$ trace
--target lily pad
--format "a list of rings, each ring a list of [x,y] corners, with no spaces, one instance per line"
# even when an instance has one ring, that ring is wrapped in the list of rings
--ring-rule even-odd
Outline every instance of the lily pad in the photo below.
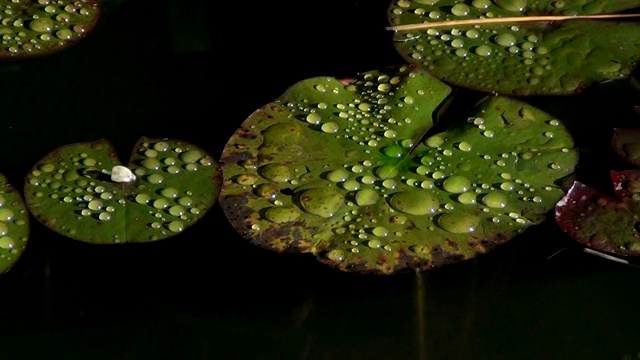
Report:
[[[31,170],[26,178],[24,191],[27,207],[37,220],[51,229],[65,236],[88,243],[105,244],[136,242],[149,242],[163,239],[179,234],[202,218],[216,201],[221,183],[221,171],[218,163],[202,149],[192,144],[178,140],[149,138],[143,137],[136,143],[128,167],[122,166],[112,145],[105,140],[67,145],[52,152],[39,161]]]
[[[2,38],[0,49],[0,58],[21,58],[39,56],[61,50],[75,43],[86,36],[94,27],[100,15],[100,6],[98,0],[0,0],[1,23],[0,28],[0,34]]]
[[[556,220],[561,229],[572,238],[591,249],[623,256],[640,256],[640,170],[613,171],[610,172],[615,198],[610,196],[579,181],[575,181],[567,193],[556,205]],[[630,164],[639,165],[640,153],[640,129],[615,128],[612,144],[617,154]]]
[[[410,269],[427,269],[471,258],[509,240],[530,226],[541,222],[565,191],[555,181],[572,173],[577,157],[570,134],[557,119],[523,102],[503,97],[486,97],[464,118],[435,133],[434,120],[447,103],[451,88],[416,66],[394,66],[378,71],[363,72],[352,79],[317,77],[299,82],[288,89],[281,97],[259,109],[246,119],[225,146],[220,161],[223,173],[223,182],[219,201],[229,221],[241,235],[256,245],[278,252],[312,253],[323,263],[350,272],[388,274]]]
[[[10,270],[23,253],[26,247],[29,236],[29,215],[21,194],[8,180],[5,176],[0,174],[0,274],[3,274]]]
[[[393,39],[396,49],[408,62],[422,66],[440,79],[450,84],[477,90],[517,96],[574,94],[595,83],[629,76],[640,60],[640,22],[615,19],[582,19],[577,16],[610,15],[639,7],[640,0],[608,1],[594,0],[572,1],[542,0],[538,1],[514,0],[393,0],[388,12],[391,29],[396,29]],[[505,23],[489,23],[509,18]]]

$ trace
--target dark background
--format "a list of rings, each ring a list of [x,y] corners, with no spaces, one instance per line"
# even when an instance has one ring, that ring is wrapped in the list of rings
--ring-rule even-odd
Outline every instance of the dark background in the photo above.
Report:
[[[351,274],[328,268],[310,255],[274,253],[254,246],[236,234],[217,203],[201,221],[177,237],[149,244],[106,246],[84,244],[59,236],[32,219],[28,248],[15,266],[0,278],[0,360],[82,359],[639,359],[640,349],[640,268],[589,255],[557,228],[552,218],[486,255],[456,264],[420,273],[410,272],[388,276]],[[107,0],[99,23],[86,39],[66,50],[40,58],[0,62],[0,171],[20,187],[25,175],[40,158],[61,145],[104,138],[112,141],[125,161],[140,136],[182,138],[218,157],[231,134],[253,111],[276,98],[297,81],[316,76],[347,76],[403,62],[393,47],[386,20],[387,0],[357,0],[220,2],[204,0]],[[577,96],[530,98],[526,100],[564,121],[574,135],[581,157],[575,176],[587,184],[612,194],[609,171],[631,168],[615,156],[610,145],[614,127],[636,127],[640,118],[633,107],[640,104],[640,90],[625,80],[595,86]],[[459,89],[448,117],[470,107],[481,95]]]

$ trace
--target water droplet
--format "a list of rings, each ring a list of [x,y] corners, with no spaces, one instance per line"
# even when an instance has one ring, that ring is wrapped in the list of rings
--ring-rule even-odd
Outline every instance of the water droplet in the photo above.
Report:
[[[490,46],[486,45],[481,45],[475,48],[475,53],[480,56],[487,57],[491,55],[492,53],[492,49]]]
[[[463,141],[458,144],[458,148],[459,150],[467,152],[472,150],[472,145],[469,143],[465,141]]]
[[[385,237],[389,234],[389,230],[386,228],[381,226],[377,226],[379,227],[375,227],[372,231],[372,234],[379,237]]]
[[[300,215],[299,211],[295,208],[291,207],[276,206],[274,207],[269,207],[265,213],[265,218],[269,221],[275,223],[281,223],[293,221],[297,219]]]
[[[494,132],[490,130],[487,130],[483,132],[483,134],[485,137],[492,138],[494,136]]]
[[[176,220],[169,223],[167,226],[168,229],[173,232],[180,232],[184,230],[184,225],[182,221],[180,221]]]
[[[360,188],[360,184],[358,181],[354,180],[348,180],[343,183],[343,188],[349,191],[355,191],[359,189]]]
[[[504,183],[500,184],[500,188],[505,191],[511,191],[515,189],[515,184],[511,182],[502,182]]]
[[[15,246],[15,240],[12,238],[7,236],[3,236],[1,237],[0,238],[0,248],[5,249],[13,249]]]
[[[343,251],[341,250],[330,250],[326,255],[327,258],[332,261],[336,262],[340,262],[344,261],[345,255]]]
[[[150,170],[158,170],[161,166],[162,165],[160,161],[158,159],[154,158],[147,158],[142,161],[142,165],[146,168]]]
[[[425,144],[433,148],[436,148],[440,146],[444,143],[444,139],[440,136],[438,135],[434,135],[432,136],[431,136],[425,140]]]
[[[167,199],[161,198],[163,199],[158,199],[153,202],[153,207],[157,209],[163,209],[169,206],[170,205]]]
[[[456,3],[451,9],[452,14],[458,16],[465,16],[469,14],[470,8],[466,5],[463,3]]]
[[[396,166],[390,165],[384,165],[379,167],[375,170],[376,176],[377,176],[381,179],[388,179],[397,176],[398,172],[398,170]]]
[[[320,115],[316,113],[311,113],[306,117],[306,121],[311,124],[318,124],[320,123],[322,119]]]
[[[397,144],[394,144],[387,146],[382,149],[381,150],[383,154],[389,157],[396,158],[402,157],[404,153],[404,151],[402,147]]]
[[[489,0],[473,0],[471,5],[479,9],[484,9],[488,8],[491,4],[491,1]]]
[[[505,47],[507,47],[512,46],[516,44],[516,38],[513,34],[509,33],[502,33],[498,35],[494,38],[494,42],[499,45]]]
[[[363,189],[363,190],[357,192],[355,199],[356,199],[356,203],[360,206],[366,206],[375,204],[378,201],[379,195],[375,190],[371,189]]]
[[[344,169],[337,169],[332,171],[327,174],[327,179],[333,182],[343,182],[347,180],[349,175],[349,173]]]
[[[456,212],[454,213],[447,213],[438,218],[438,225],[443,229],[449,232],[458,234],[465,233],[473,232],[478,225],[480,220],[478,216],[473,215],[465,213]]]
[[[333,122],[329,122],[322,124],[321,129],[323,132],[328,133],[335,133],[339,130],[339,126],[337,123]]]
[[[382,182],[383,187],[387,188],[388,189],[395,189],[395,188],[397,185],[396,181],[392,179],[387,179]]]
[[[435,213],[439,206],[439,200],[433,195],[423,191],[407,191],[405,192],[398,192],[393,195],[390,200],[390,205],[396,210],[412,215],[423,215]]]
[[[448,178],[444,181],[443,186],[444,190],[451,193],[462,193],[467,191],[471,187],[471,182],[466,177],[459,175],[455,175]]]
[[[500,7],[504,9],[509,11],[520,12],[524,11],[527,5],[527,0],[494,0],[495,4]]]
[[[482,198],[482,202],[489,207],[494,208],[504,208],[506,205],[508,200],[506,196],[501,193],[497,192],[491,192],[487,194]]]
[[[469,205],[477,203],[476,202],[476,194],[472,192],[467,192],[460,194],[458,197],[458,201],[463,204]]]
[[[330,188],[314,188],[304,191],[300,197],[300,203],[306,212],[326,218],[333,216],[336,211],[342,206],[344,199],[342,195],[336,191]]]
[[[275,182],[288,182],[291,178],[289,167],[283,164],[272,163],[264,166],[260,168],[260,172],[263,177],[268,180]]]
[[[157,174],[152,174],[147,177],[147,181],[152,184],[159,184],[163,182],[164,181],[164,177],[160,174],[155,173]]]

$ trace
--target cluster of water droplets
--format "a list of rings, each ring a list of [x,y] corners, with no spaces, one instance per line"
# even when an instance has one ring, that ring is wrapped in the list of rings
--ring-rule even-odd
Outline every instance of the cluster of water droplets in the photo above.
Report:
[[[579,88],[585,78],[571,71],[578,65],[590,63],[596,73],[607,78],[615,78],[625,76],[621,61],[609,61],[610,57],[595,50],[579,28],[567,28],[561,32],[554,33],[509,23],[498,25],[455,25],[417,30],[398,31],[395,36],[397,49],[410,61],[421,65],[452,82],[465,84],[470,83],[479,84],[485,89],[499,91],[506,87],[517,93],[540,92],[571,92]],[[441,23],[454,20],[487,19],[514,16],[526,16],[529,7],[536,10],[537,2],[522,0],[474,0],[470,1],[450,0],[397,0],[391,11],[393,24]],[[574,6],[567,10],[565,1],[556,1],[540,11],[547,14],[574,12]],[[571,40],[586,47],[577,51],[563,46]],[[594,11],[592,4],[601,2],[588,2],[586,11]]]
[[[398,73],[368,72],[344,85],[318,80],[308,95],[296,101],[283,101],[284,109],[273,108],[285,114],[285,121],[273,123],[260,131],[263,141],[257,148],[257,159],[268,159],[266,165],[247,159],[238,162],[240,175],[233,178],[235,185],[252,194],[249,204],[260,216],[251,222],[251,232],[286,224],[324,228],[312,236],[317,241],[332,239],[326,256],[333,261],[341,262],[351,254],[379,253],[408,248],[421,258],[428,258],[430,252],[446,238],[465,244],[470,236],[481,238],[495,228],[513,225],[514,229],[524,228],[538,219],[529,220],[522,209],[550,206],[548,199],[561,193],[556,187],[546,186],[539,189],[519,177],[516,164],[525,162],[538,163],[539,150],[531,147],[512,147],[511,151],[495,154],[481,152],[483,148],[503,143],[510,134],[503,132],[504,123],[495,127],[480,116],[470,119],[467,127],[475,130],[462,137],[441,133],[421,141],[417,129],[425,130],[430,124],[420,126],[418,121],[428,121],[434,109],[423,105],[443,95],[422,86],[411,86],[412,79],[419,76],[403,66]],[[543,144],[553,140],[558,120],[550,120],[532,143]],[[561,172],[561,165],[549,163],[545,170]],[[458,252],[458,244],[450,241],[448,251]],[[532,116],[523,109],[523,116]],[[311,152],[315,157],[304,159]]]
[[[89,152],[71,152],[63,156],[51,158],[39,163],[30,173],[28,180],[31,190],[27,195],[38,202],[42,199],[55,204],[51,209],[60,209],[60,214],[45,212],[45,216],[68,216],[75,213],[75,220],[68,222],[53,220],[47,221],[58,226],[70,236],[78,236],[78,226],[87,226],[82,221],[89,221],[94,224],[118,221],[114,226],[113,242],[124,242],[130,240],[123,237],[124,232],[117,230],[125,226],[125,222],[142,223],[149,231],[149,240],[155,240],[168,234],[180,232],[190,223],[196,220],[203,212],[206,206],[196,197],[191,189],[183,189],[190,173],[204,172],[216,164],[212,158],[198,149],[162,141],[141,143],[133,160],[135,179],[131,177],[131,184],[111,182],[107,176],[112,172],[107,165],[90,155],[90,151],[104,151],[104,144],[92,144]],[[181,181],[174,178],[187,174]]]
[[[0,264],[5,262],[12,263],[22,252],[25,249],[29,231],[28,228],[28,214],[21,200],[18,200],[18,193],[6,193],[0,192]],[[5,187],[6,183],[2,180],[2,186]]]
[[[33,54],[53,48],[63,46],[69,41],[83,37],[94,23],[98,10],[95,0],[0,0],[0,32],[2,48],[4,52],[12,56]]]
[[[213,158],[196,147],[186,144],[175,144],[163,141],[142,143],[138,151],[139,158],[134,160],[141,165],[134,170],[135,175],[145,181],[137,183],[136,189],[131,196],[133,201],[137,204],[147,206],[147,212],[154,220],[148,223],[149,227],[165,235],[169,232],[174,233],[180,232],[202,215],[209,205],[201,199],[203,194],[197,194],[195,189],[183,188],[188,185],[191,176],[196,176],[201,173],[205,180],[212,181],[211,176],[207,176],[217,165]]]

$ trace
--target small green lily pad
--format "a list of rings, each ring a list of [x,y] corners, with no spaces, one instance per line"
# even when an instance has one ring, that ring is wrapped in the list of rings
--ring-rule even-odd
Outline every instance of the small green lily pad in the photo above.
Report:
[[[397,50],[406,61],[422,66],[440,79],[450,84],[486,92],[520,96],[574,94],[596,83],[629,76],[640,61],[640,23],[636,21],[621,21],[617,19],[571,19],[578,15],[610,15],[640,7],[640,0],[610,1],[595,0],[573,1],[543,0],[534,1],[518,0],[393,0],[388,10],[389,22],[393,27],[415,25],[438,25],[430,28],[407,28],[394,32],[394,43]],[[555,21],[548,16],[567,16],[570,20]],[[487,23],[502,18],[515,19],[504,23]],[[541,20],[528,22],[536,16]]]
[[[570,134],[557,119],[523,102],[503,97],[486,97],[467,116],[434,133],[434,119],[447,103],[451,88],[418,67],[402,65],[359,74],[351,80],[320,77],[304,80],[290,87],[282,96],[253,113],[228,141],[220,158],[223,180],[219,201],[229,221],[242,236],[255,244],[274,251],[312,253],[323,263],[351,272],[389,274],[409,269],[428,269],[471,258],[507,241],[528,227],[544,220],[565,190],[555,182],[573,172],[577,157]]]
[[[3,274],[10,270],[23,253],[26,247],[30,232],[29,227],[29,215],[21,194],[12,184],[10,184],[5,176],[0,174],[0,274]]]
[[[24,190],[27,207],[37,220],[51,229],[65,236],[84,242],[102,244],[155,241],[177,235],[198,221],[217,200],[221,183],[221,172],[218,162],[197,146],[180,140],[143,138],[136,143],[128,167],[122,166],[112,145],[105,140],[67,145],[48,154],[33,167],[27,176]]]
[[[100,6],[98,0],[0,0],[0,35],[2,39],[0,50],[0,58],[21,58],[39,56],[61,50],[83,38],[94,28],[100,14]]]

